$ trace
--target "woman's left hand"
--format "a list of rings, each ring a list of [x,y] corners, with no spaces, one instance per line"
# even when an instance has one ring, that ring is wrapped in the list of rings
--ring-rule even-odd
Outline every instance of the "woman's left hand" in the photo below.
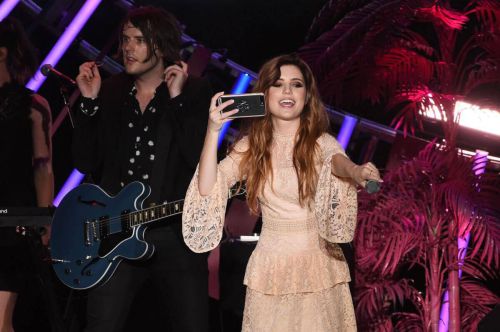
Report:
[[[381,179],[379,171],[373,163],[369,162],[364,164],[354,166],[352,174],[353,179],[356,183],[364,188],[368,180],[371,180],[379,182],[383,182],[383,180]]]

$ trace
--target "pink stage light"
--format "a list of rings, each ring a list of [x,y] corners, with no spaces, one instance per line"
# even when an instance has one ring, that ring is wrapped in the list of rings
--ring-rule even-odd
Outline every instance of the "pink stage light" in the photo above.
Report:
[[[4,18],[7,17],[14,8],[19,2],[21,0],[4,0],[0,5],[0,21],[3,21]]]
[[[102,0],[87,0],[76,15],[52,49],[41,64],[49,64],[55,67],[60,59],[74,40],[88,20]],[[36,92],[47,78],[41,74],[39,69],[28,83],[26,87]]]
[[[457,101],[454,110],[455,121],[458,121],[459,125],[465,127],[484,132],[495,135],[500,136],[500,111],[485,108],[461,101]],[[431,95],[429,95],[429,102],[434,105],[420,111],[424,116],[433,119],[442,120],[442,115],[437,106],[435,105]]]

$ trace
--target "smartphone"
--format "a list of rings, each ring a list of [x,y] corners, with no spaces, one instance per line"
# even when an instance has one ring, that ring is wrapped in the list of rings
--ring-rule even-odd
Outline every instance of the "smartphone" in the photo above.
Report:
[[[234,103],[226,107],[221,111],[222,113],[230,111],[237,108],[239,112],[229,117],[230,118],[259,117],[265,115],[265,101],[263,93],[249,93],[245,94],[235,94],[223,95],[219,97],[217,101],[217,106],[224,102],[231,99],[234,100]]]

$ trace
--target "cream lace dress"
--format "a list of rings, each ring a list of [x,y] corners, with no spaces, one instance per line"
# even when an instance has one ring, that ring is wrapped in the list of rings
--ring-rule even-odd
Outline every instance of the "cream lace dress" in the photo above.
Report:
[[[273,181],[267,180],[263,197],[259,197],[263,221],[261,236],[247,266],[244,282],[247,286],[247,290],[242,331],[282,332],[305,331],[310,332],[357,331],[351,296],[347,284],[350,279],[348,268],[341,250],[337,243],[351,241],[354,233],[357,208],[356,190],[350,183],[331,175],[331,159],[334,154],[344,152],[338,143],[332,136],[325,134],[318,139],[321,159],[317,163],[319,178],[317,191],[313,208],[301,207],[298,198],[298,182],[292,162],[293,137],[274,134],[272,151]],[[238,179],[238,167],[241,155],[237,153],[247,149],[248,141],[245,137],[236,146],[234,151],[219,163],[216,185],[210,195],[200,196],[198,189],[197,171],[186,194],[183,218],[183,233],[186,244],[195,252],[209,251],[217,246],[222,235],[228,190]]]

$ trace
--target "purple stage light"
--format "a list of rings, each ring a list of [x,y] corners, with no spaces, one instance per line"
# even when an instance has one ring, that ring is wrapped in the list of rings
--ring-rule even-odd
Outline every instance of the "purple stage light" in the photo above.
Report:
[[[101,2],[101,0],[87,0],[76,15],[49,53],[43,61],[42,64],[51,64],[54,68],[58,62],[86,23],[97,7]],[[74,169],[73,171],[54,200],[53,204],[57,206],[62,199],[68,192],[79,184],[83,178],[84,175]],[[41,74],[40,70],[38,70],[26,86],[28,88],[36,92],[47,78]]]
[[[0,5],[0,21],[3,21],[4,18],[7,17],[14,8],[19,2],[21,0],[4,0]]]
[[[339,143],[343,148],[345,150],[346,150],[352,134],[357,123],[357,119],[353,117],[346,115],[345,114],[344,119],[341,128],[338,135],[337,139]]]
[[[476,176],[479,176],[485,172],[487,161],[488,163],[488,159],[489,153],[486,151],[480,150],[476,150],[476,153],[474,157],[474,162],[473,169]]]
[[[84,177],[84,174],[80,173],[78,170],[74,169],[71,174],[66,181],[54,200],[53,203],[54,206],[57,207],[66,194],[74,188],[80,184]]]
[[[55,67],[60,59],[74,40],[102,0],[87,0],[76,15],[52,49],[43,61],[42,64],[49,64]],[[40,70],[37,70],[33,78],[28,83],[26,87],[36,92],[47,78],[41,74]]]
[[[231,94],[238,94],[245,93],[247,90],[252,80],[252,77],[247,73],[241,72],[231,91]],[[231,121],[224,123],[219,134],[218,141],[218,146],[220,146],[230,125]]]
[[[476,150],[476,154],[473,158],[473,168],[474,174],[478,177],[485,172],[486,166],[488,161],[488,157],[489,153],[486,151],[480,150]],[[458,238],[459,262],[459,278],[461,278],[462,273],[462,269],[461,267],[465,258],[467,250],[470,234],[469,232],[466,232],[463,237]]]

